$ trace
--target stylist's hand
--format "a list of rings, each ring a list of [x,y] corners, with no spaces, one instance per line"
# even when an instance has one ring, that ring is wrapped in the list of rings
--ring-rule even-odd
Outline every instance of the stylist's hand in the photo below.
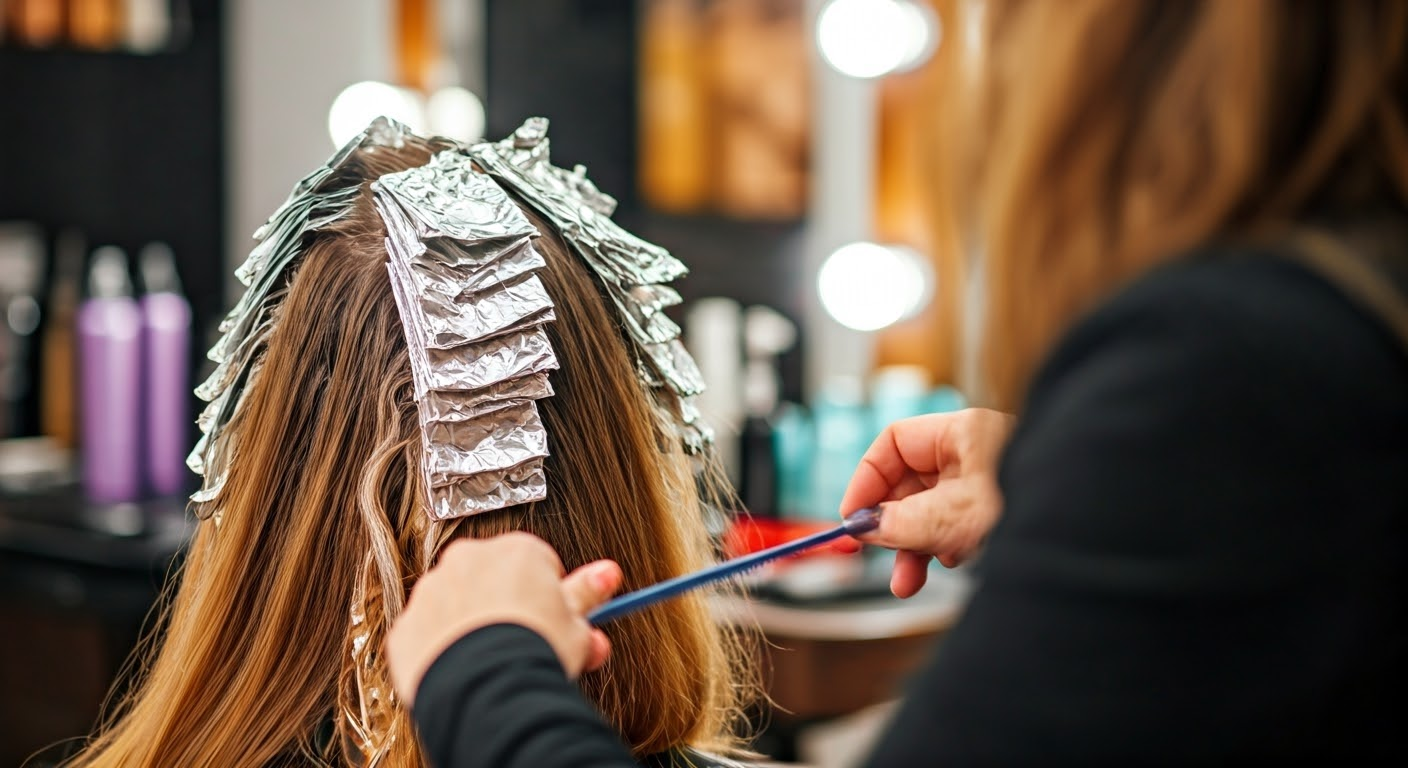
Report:
[[[840,506],[843,513],[886,502],[879,529],[860,538],[864,541],[897,550],[891,582],[892,593],[903,598],[917,593],[926,581],[929,558],[936,557],[948,568],[960,564],[976,551],[1001,513],[1002,501],[995,477],[999,458],[1016,420],[1001,412],[975,408],[956,412],[921,416],[899,421],[887,427],[866,452],[848,487]]]
[[[554,550],[544,541],[526,533],[511,533],[488,539],[460,539],[447,546],[437,565],[423,576],[413,590],[406,608],[389,631],[386,650],[392,681],[401,700],[412,703],[423,675],[442,652],[465,634],[493,624],[508,623],[521,625],[538,633],[551,645],[569,678],[603,665],[611,650],[605,634],[589,625],[584,615],[619,590],[623,575],[616,562],[605,560],[589,563],[564,576],[564,567]]]

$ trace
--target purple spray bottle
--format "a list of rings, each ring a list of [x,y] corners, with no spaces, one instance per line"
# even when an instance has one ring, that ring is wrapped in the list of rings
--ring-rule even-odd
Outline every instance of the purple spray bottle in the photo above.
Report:
[[[88,277],[88,297],[78,309],[79,360],[82,478],[85,494],[94,501],[111,503],[137,500],[141,496],[140,407],[141,326],[140,310],[133,297],[126,257],[121,248],[106,246],[94,251]]]
[[[171,248],[164,243],[154,242],[142,248],[139,261],[144,293],[140,301],[142,323],[144,446],[144,467],[147,488],[157,495],[176,495],[186,489],[191,474],[185,463],[189,423],[189,357],[191,308],[182,291]]]

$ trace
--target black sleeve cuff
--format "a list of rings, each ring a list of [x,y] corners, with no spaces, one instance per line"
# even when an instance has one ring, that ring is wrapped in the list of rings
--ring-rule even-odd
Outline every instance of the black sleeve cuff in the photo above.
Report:
[[[477,630],[457,640],[434,661],[422,679],[414,703],[414,716],[432,764],[440,768],[502,767],[509,768],[550,768],[554,766],[633,766],[629,753],[567,678],[551,646],[537,633],[516,624],[497,624]]]
[[[504,623],[488,626],[464,635],[443,651],[428,668],[417,690],[414,704],[417,711],[447,697],[453,697],[464,682],[484,670],[492,669],[496,663],[509,662],[540,664],[547,663],[561,671],[561,666],[548,642],[535,632],[521,625]]]

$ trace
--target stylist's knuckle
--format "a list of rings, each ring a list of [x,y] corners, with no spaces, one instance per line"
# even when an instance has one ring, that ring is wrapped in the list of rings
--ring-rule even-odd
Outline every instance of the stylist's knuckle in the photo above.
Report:
[[[462,538],[449,543],[440,554],[436,562],[436,566],[426,573],[426,578],[448,570],[458,571],[471,566],[477,559],[477,542],[472,539]]]
[[[971,408],[958,412],[955,416],[955,420],[963,429],[967,434],[980,434],[989,418],[989,414],[982,409]]]
[[[541,559],[549,558],[555,561],[557,557],[556,553],[546,541],[532,534],[520,531],[506,534],[505,538],[509,539],[515,552],[520,556],[527,558]]]
[[[472,538],[466,537],[456,539],[446,546],[441,557],[442,560],[459,559],[471,556],[478,542]]]

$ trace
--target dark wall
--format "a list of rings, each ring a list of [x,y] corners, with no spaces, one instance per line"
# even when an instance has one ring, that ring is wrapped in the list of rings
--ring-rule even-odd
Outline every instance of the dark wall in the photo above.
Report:
[[[687,302],[704,296],[727,296],[746,304],[768,304],[799,322],[810,285],[802,277],[803,223],[742,221],[719,216],[665,216],[643,207],[637,190],[638,12],[634,0],[487,0],[486,137],[498,138],[508,134],[530,115],[550,118],[553,161],[559,166],[586,165],[595,184],[620,202],[615,218],[629,229],[672,250],[691,266],[691,274],[677,285]],[[784,397],[803,399],[801,348],[782,360]]]
[[[486,0],[486,136],[494,139],[508,134],[530,115],[550,118],[553,160],[559,166],[586,165],[597,186],[617,198],[623,210],[635,207],[636,88],[636,3],[632,0]]]

